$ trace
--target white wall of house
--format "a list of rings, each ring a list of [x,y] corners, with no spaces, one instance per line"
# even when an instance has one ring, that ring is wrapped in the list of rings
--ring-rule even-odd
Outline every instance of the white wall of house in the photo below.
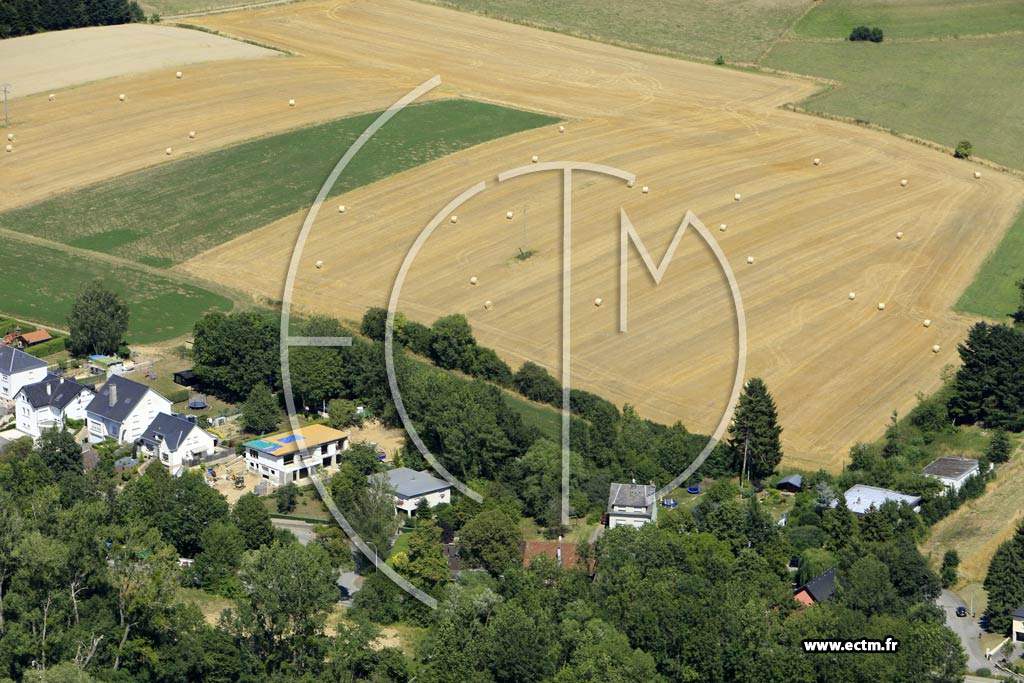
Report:
[[[941,483],[945,488],[952,488],[954,492],[958,492],[970,477],[975,476],[979,471],[976,466],[974,469],[964,474],[957,478],[931,475],[924,475],[927,477],[935,479]]]
[[[1024,619],[1014,619],[1012,623],[1012,639],[1016,642],[1024,642]]]
[[[644,516],[639,517],[631,516],[617,515],[614,511],[608,514],[608,528],[613,529],[619,526],[632,526],[638,528],[653,521],[650,517]]]
[[[161,441],[157,449],[145,449],[149,454],[159,459],[161,463],[173,471],[184,464],[184,459],[196,454],[211,454],[215,451],[216,437],[195,425],[186,437],[178,446],[177,450],[172,450],[166,440]]]
[[[122,443],[133,443],[138,440],[159,412],[170,414],[172,402],[152,390],[148,390],[132,411],[122,422],[118,423],[104,419],[92,413],[88,413],[87,417],[90,441],[96,443],[108,439],[114,439]]]
[[[62,410],[52,406],[44,406],[38,409],[34,408],[24,394],[17,395],[15,408],[16,414],[16,429],[37,438],[41,436],[43,429],[59,428],[63,426],[65,419],[83,420],[86,416],[86,409],[93,396],[89,391],[82,391],[77,397]]]
[[[284,455],[276,455],[247,447],[245,457],[247,469],[259,475],[276,487],[291,483],[302,485],[310,482],[309,475],[321,469],[335,467],[341,463],[341,453],[351,447],[348,437],[313,447],[307,451],[308,457],[302,459],[299,451]]]
[[[0,370],[0,398],[13,399],[23,386],[42,381],[47,376],[47,367],[42,367],[9,374]]]
[[[430,507],[434,507],[443,503],[451,503],[451,494],[450,487],[441,490],[428,493],[422,496],[408,497],[396,496],[396,507],[405,512],[410,516],[414,513],[422,499],[426,499],[427,503]]]

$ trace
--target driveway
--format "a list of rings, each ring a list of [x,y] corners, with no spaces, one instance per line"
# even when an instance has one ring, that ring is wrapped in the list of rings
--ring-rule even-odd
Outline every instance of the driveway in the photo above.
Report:
[[[270,519],[274,528],[285,529],[292,532],[301,544],[306,545],[315,539],[315,534],[313,530],[316,525],[304,521],[275,518]]]
[[[982,631],[980,620],[981,615],[961,617],[956,617],[956,608],[962,606],[969,609],[967,605],[955,594],[947,590],[943,590],[936,603],[945,613],[946,623],[959,637],[968,656],[967,669],[972,672],[980,668],[992,668],[992,663],[986,659],[984,649],[981,645],[979,635]]]

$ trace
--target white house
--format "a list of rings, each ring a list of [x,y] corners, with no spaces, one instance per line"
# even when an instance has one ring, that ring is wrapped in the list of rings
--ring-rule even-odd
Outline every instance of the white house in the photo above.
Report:
[[[645,524],[657,521],[656,487],[652,484],[644,485],[638,484],[612,483],[610,487],[609,503],[607,513],[607,525],[609,529],[625,525],[639,527]]]
[[[93,393],[91,389],[70,379],[49,375],[43,381],[23,386],[15,396],[16,426],[18,430],[35,438],[41,436],[43,430],[64,427],[66,419],[81,420],[86,419],[86,408],[93,398]]]
[[[368,475],[368,483],[372,483],[375,478],[383,478],[391,489],[395,491],[395,504],[397,509],[404,511],[411,517],[415,512],[420,503],[425,500],[430,508],[443,503],[451,503],[451,483],[438,478],[425,471],[420,472],[404,467],[399,467],[380,473]]]
[[[161,413],[157,415],[144,432],[138,442],[146,453],[157,459],[172,472],[183,466],[193,466],[199,463],[203,455],[213,455],[218,439],[181,415]]]
[[[914,512],[920,512],[921,497],[902,493],[897,491],[859,484],[852,487],[844,493],[847,508],[859,516],[864,514],[873,509],[877,510],[886,502],[891,501],[899,504],[904,503],[910,505]]]
[[[246,466],[249,471],[256,473],[276,487],[289,483],[304,484],[309,482],[310,475],[321,469],[326,469],[340,464],[342,452],[350,448],[348,433],[318,424],[302,427],[295,432],[287,431],[244,443]]]
[[[121,376],[116,375],[110,377],[86,409],[89,438],[91,443],[99,443],[109,438],[126,444],[136,443],[158,414],[171,412],[172,402],[149,387]]]
[[[923,473],[925,477],[936,479],[948,488],[952,488],[954,492],[958,492],[966,481],[971,477],[979,474],[979,465],[978,460],[960,457],[947,456],[938,458],[924,468]]]
[[[1012,624],[1011,637],[1013,642],[1024,642],[1024,604],[1022,606],[1012,613],[1011,614]]]
[[[47,363],[18,349],[8,346],[0,345],[0,398],[13,400],[22,387],[42,381],[47,375]]]

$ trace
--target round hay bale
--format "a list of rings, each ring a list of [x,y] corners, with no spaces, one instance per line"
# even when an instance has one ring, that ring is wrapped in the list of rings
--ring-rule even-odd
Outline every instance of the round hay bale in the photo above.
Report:
[[[13,150],[13,146],[9,144],[5,147],[6,152],[12,152]]]
[[[560,125],[558,128],[558,132],[560,133],[564,133],[565,131],[565,127],[564,125]]]
[[[932,349],[933,353],[937,353],[941,350],[941,346],[937,344],[933,345]]]
[[[933,322],[929,319],[925,319],[923,322],[923,326],[926,328],[930,327],[932,323]]]
[[[900,240],[902,239],[904,234],[902,231],[898,231],[895,236],[896,236],[897,239]]]
[[[458,216],[456,215],[452,215],[450,220],[452,224],[458,223],[457,222],[458,220]]]
[[[649,187],[645,185],[644,185],[641,190],[643,194],[648,194],[649,192]]]
[[[727,224],[723,223],[721,223],[719,230],[723,232],[727,230]]]
[[[165,150],[165,154],[167,155],[171,155],[172,153],[172,149],[171,147],[167,147]]]
[[[635,180],[631,179],[627,181],[627,187],[629,188],[633,188],[635,184]]]
[[[14,141],[15,137],[15,134],[13,133],[8,133],[7,138],[8,141]]]
[[[183,72],[179,71],[178,70],[175,74],[175,76],[177,79],[181,79],[183,76]]]
[[[738,193],[737,192],[734,196],[734,200],[737,201],[741,201],[742,195]]]
[[[819,158],[814,158],[813,163],[815,166],[819,166],[821,163],[821,159]]]
[[[879,311],[884,311],[886,306],[885,303],[881,302],[879,303],[878,303],[877,307]]]
[[[315,264],[316,269],[322,269],[324,264],[322,260],[317,260]]]
[[[126,99],[126,95],[124,94],[119,94],[119,101],[124,102]]]
[[[514,214],[512,210],[506,212],[506,218],[510,220],[514,217]]]
[[[346,206],[342,204],[338,206],[338,212],[341,213],[345,213],[346,209]]]
[[[907,187],[909,183],[909,182],[907,179],[901,179],[900,183],[901,187]]]
[[[981,177],[981,172],[979,171],[975,171],[973,175],[974,178],[976,179],[980,179]]]
[[[749,264],[753,264],[754,262],[754,257],[752,256],[748,256],[746,262]]]
[[[188,136],[190,139],[194,139],[196,136],[196,131],[192,130],[194,131],[189,131]]]
[[[470,284],[475,286],[478,282],[478,280],[477,276],[472,276],[469,280]]]
[[[603,299],[599,297],[594,299],[594,303],[595,307],[601,307],[603,304]]]
[[[855,300],[856,296],[856,293],[852,291],[848,293],[848,299],[851,300]]]
[[[294,99],[289,99],[289,101],[288,103],[290,107],[292,107],[296,106],[296,100]]]
[[[490,300],[486,300],[484,303],[484,308],[487,310],[491,310],[493,307],[493,302]]]
[[[52,102],[53,101],[56,99],[56,95],[52,93],[48,95],[48,100]]]
[[[534,163],[538,163],[539,159],[539,158],[537,155],[533,155],[531,158],[531,162]]]

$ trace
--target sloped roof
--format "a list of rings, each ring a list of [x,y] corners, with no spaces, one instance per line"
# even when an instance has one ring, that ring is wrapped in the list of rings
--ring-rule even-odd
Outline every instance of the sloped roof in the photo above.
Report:
[[[653,508],[655,503],[656,487],[651,485],[616,483],[611,483],[610,488],[608,512],[613,512],[615,507]]]
[[[1013,612],[1009,615],[1013,618],[1024,619],[1024,605],[1021,606]]]
[[[114,375],[108,379],[96,396],[87,407],[87,411],[107,419],[120,422],[126,418],[151,388],[119,375]],[[110,406],[110,392],[116,386],[116,402]]]
[[[427,472],[420,472],[404,467],[400,467],[381,473],[368,475],[368,482],[372,482],[374,477],[385,477],[398,496],[405,498],[411,498],[450,488],[451,483],[433,476]]]
[[[800,587],[797,592],[801,590],[806,590],[816,602],[821,602],[828,601],[835,592],[836,568],[831,568],[809,581],[803,586]]]
[[[12,347],[0,345],[0,371],[4,374],[13,374],[30,370],[47,367],[47,363],[44,361]]]
[[[794,474],[781,478],[776,484],[776,488],[787,484],[798,488],[802,488],[802,475],[798,474]]]
[[[962,476],[978,469],[978,461],[974,459],[953,456],[939,457],[923,469],[923,473],[927,476],[938,477],[950,479],[958,479]]]
[[[24,386],[18,394],[24,394],[30,405],[36,409],[46,406],[51,406],[62,410],[73,401],[84,391],[91,393],[91,389],[72,380],[59,377],[51,374],[42,381]]]
[[[20,335],[21,338],[25,343],[30,344],[40,343],[52,339],[50,333],[42,329],[38,329],[30,332],[26,332]]]
[[[140,439],[151,445],[156,446],[161,439],[165,442],[171,451],[176,451],[193,429],[199,429],[194,423],[179,415],[159,413],[143,433]]]

